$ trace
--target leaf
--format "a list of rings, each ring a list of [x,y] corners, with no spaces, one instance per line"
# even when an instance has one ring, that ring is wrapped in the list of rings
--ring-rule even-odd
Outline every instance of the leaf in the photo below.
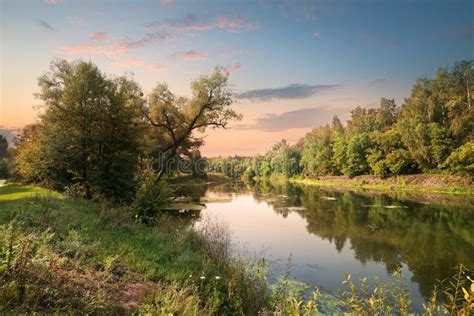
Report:
[[[462,291],[463,291],[465,300],[468,300],[469,298],[469,294],[465,288],[463,286]]]

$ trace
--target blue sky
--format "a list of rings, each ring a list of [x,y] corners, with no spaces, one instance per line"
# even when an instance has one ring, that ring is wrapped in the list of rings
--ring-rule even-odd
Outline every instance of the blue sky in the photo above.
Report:
[[[400,104],[408,95],[415,78],[432,75],[439,66],[452,66],[455,61],[474,58],[474,1],[269,1],[188,1],[166,0],[132,1],[84,1],[62,0],[11,1],[3,0],[1,4],[1,94],[0,125],[4,128],[19,127],[35,121],[37,113],[31,107],[39,102],[33,98],[37,77],[46,71],[53,57],[92,60],[107,73],[114,74],[133,72],[135,78],[147,92],[159,81],[167,82],[172,90],[181,95],[189,95],[189,83],[200,74],[210,72],[216,64],[230,69],[230,81],[237,97],[235,107],[245,118],[228,131],[209,131],[203,151],[207,155],[250,154],[264,151],[272,142],[284,138],[293,143],[311,129],[328,121],[334,113],[346,119],[350,109],[358,105],[375,106],[382,96],[395,99]]]

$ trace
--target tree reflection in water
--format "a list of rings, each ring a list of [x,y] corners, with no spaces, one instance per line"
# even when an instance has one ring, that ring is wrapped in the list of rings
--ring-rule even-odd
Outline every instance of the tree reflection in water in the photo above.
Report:
[[[348,242],[356,259],[363,263],[371,261],[384,263],[388,272],[392,272],[405,262],[413,274],[412,281],[419,284],[421,293],[425,298],[429,297],[436,281],[452,276],[452,268],[461,263],[474,271],[474,198],[463,196],[405,194],[401,193],[394,194],[371,192],[334,191],[314,186],[304,186],[287,183],[273,183],[263,182],[250,187],[256,200],[264,200],[273,206],[274,211],[285,217],[292,212],[296,212],[307,221],[307,231],[330,241],[339,252]],[[283,198],[271,200],[275,195]]]

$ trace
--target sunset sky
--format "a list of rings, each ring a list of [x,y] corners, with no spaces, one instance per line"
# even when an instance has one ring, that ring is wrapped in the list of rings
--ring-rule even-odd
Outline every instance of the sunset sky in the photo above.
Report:
[[[381,1],[270,1],[177,1],[172,0],[126,1],[21,0],[9,1],[1,0],[1,76],[0,133],[35,121],[37,112],[33,107],[39,103],[33,95],[37,90],[37,78],[48,69],[50,62],[54,57],[91,60],[108,74],[122,74],[130,71],[147,93],[158,82],[167,82],[174,93],[186,96],[190,94],[189,82],[201,74],[209,73],[217,64],[227,67],[230,72],[230,82],[236,98],[234,108],[244,116],[243,120],[234,124],[230,130],[207,131],[202,154],[210,156],[238,154],[247,155],[265,151],[270,144],[283,138],[293,143],[313,128],[330,121],[334,113],[346,120],[351,109],[358,105],[376,106],[381,97],[394,98],[400,105],[409,94],[411,85],[417,77],[433,75],[438,67],[451,65],[457,61],[474,58],[474,1]]]

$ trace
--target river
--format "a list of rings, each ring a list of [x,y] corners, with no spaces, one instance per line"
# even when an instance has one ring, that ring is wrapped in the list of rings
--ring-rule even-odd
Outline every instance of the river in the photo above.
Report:
[[[248,184],[240,182],[206,186],[199,191],[210,201],[201,213],[201,219],[211,218],[228,227],[232,237],[240,249],[271,262],[269,281],[273,282],[286,271],[291,256],[291,274],[293,278],[331,293],[337,293],[345,289],[342,282],[348,272],[353,278],[366,277],[370,280],[377,278],[385,281],[395,269],[400,269],[407,283],[414,310],[420,311],[424,301],[428,299],[437,280],[453,275],[452,268],[461,263],[474,271],[474,200],[473,196],[431,195],[426,194],[339,190],[285,183],[274,184],[270,183]]]

